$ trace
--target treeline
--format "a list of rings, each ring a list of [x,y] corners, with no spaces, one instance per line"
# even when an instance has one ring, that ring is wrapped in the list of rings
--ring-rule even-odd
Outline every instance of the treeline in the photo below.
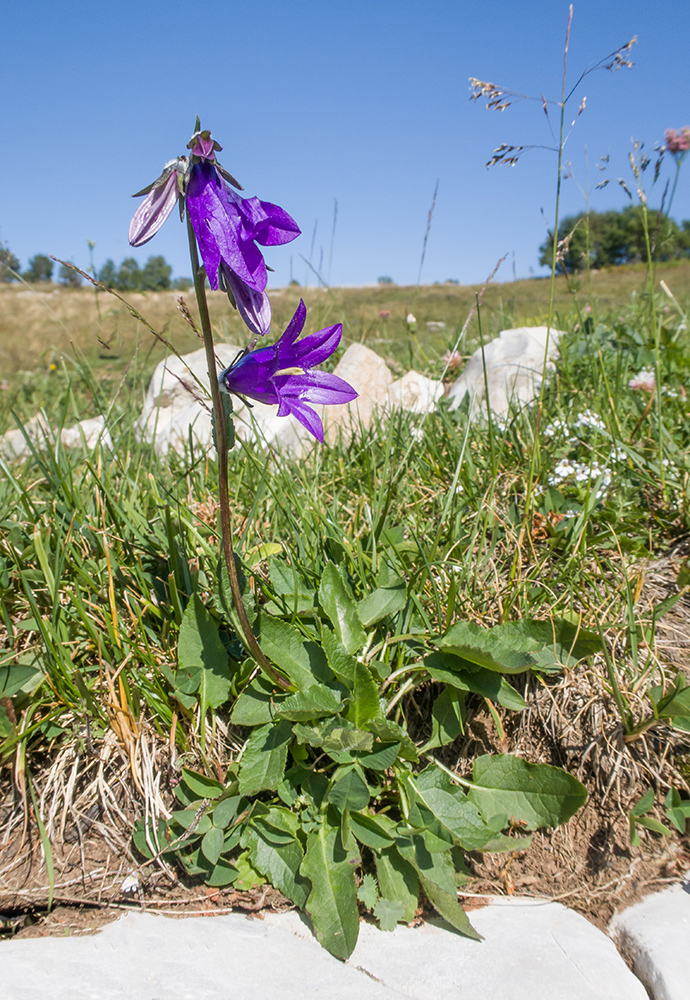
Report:
[[[134,258],[125,258],[118,267],[112,259],[108,259],[96,274],[96,278],[111,288],[123,291],[153,291],[188,288],[191,284],[191,279],[171,279],[172,269],[163,256],[150,256],[142,268]],[[26,269],[22,271],[20,261],[7,246],[0,243],[0,282],[7,283],[17,280],[17,275],[25,281],[33,284],[48,283],[54,280],[59,284],[69,287],[79,287],[82,283],[82,277],[76,270],[62,263],[55,272],[55,263],[49,256],[38,254],[31,258]]]
[[[599,269],[637,262],[646,262],[648,257],[643,210],[642,206],[629,206],[621,211],[614,211],[582,213],[564,218],[558,227],[557,268],[560,273],[571,273],[589,268]],[[661,212],[647,210],[647,229],[652,260],[660,262],[690,258],[690,220],[683,221],[680,225]],[[553,234],[539,248],[541,265],[552,266]]]

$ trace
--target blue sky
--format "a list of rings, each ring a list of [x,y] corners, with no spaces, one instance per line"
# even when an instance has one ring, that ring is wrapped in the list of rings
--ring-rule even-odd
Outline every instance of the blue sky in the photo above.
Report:
[[[125,236],[135,203],[129,196],[156,177],[165,161],[184,151],[197,113],[225,148],[219,158],[252,195],[283,205],[303,228],[298,242],[268,252],[272,285],[315,279],[302,258],[321,268],[332,284],[368,284],[387,274],[400,284],[416,283],[429,208],[437,180],[438,194],[421,281],[481,282],[505,253],[502,280],[538,273],[538,248],[554,215],[555,155],[540,149],[526,153],[516,167],[484,167],[498,143],[550,145],[552,141],[540,102],[518,102],[501,114],[469,101],[469,75],[530,95],[559,99],[568,4],[565,0],[497,1],[482,5],[464,0],[213,0],[196,5],[173,0],[121,0],[113,4],[31,1],[4,5],[0,38],[0,79],[5,155],[0,162],[0,237],[25,264],[34,253],[48,253],[88,265],[88,240],[95,241],[95,263],[162,253],[180,276],[188,273],[184,227],[172,217],[150,244],[132,251]],[[590,188],[607,175],[612,183],[591,195],[592,209],[620,208],[629,202],[616,180],[632,181],[627,156],[634,138],[652,148],[667,128],[690,124],[685,43],[690,34],[690,4],[581,0],[575,2],[569,58],[569,80],[637,34],[633,70],[593,73],[585,79],[568,109],[571,120],[583,95],[588,102],[566,145],[576,179],[563,182],[563,212],[574,213],[583,209],[587,150]],[[672,213],[678,219],[690,217],[690,177],[681,177]],[[598,174],[596,162],[610,155],[607,174]],[[339,207],[332,241],[334,198]],[[669,161],[661,182],[672,175]]]

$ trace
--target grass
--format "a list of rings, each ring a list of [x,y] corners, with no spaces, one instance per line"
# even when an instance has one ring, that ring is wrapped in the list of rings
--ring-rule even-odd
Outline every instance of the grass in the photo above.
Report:
[[[352,442],[314,450],[300,463],[238,444],[229,457],[235,534],[250,614],[268,611],[308,642],[319,633],[324,579],[333,564],[344,567],[356,603],[404,580],[405,606],[373,625],[362,653],[395,720],[423,747],[434,736],[432,702],[442,689],[421,665],[439,636],[461,621],[489,629],[508,621],[567,621],[602,639],[600,652],[550,671],[504,676],[526,700],[528,717],[545,691],[561,716],[550,752],[531,744],[532,759],[565,764],[602,795],[612,772],[627,777],[617,805],[626,810],[648,785],[663,794],[688,794],[687,706],[682,692],[687,661],[664,654],[664,617],[685,594],[690,482],[687,382],[690,346],[683,312],[689,268],[658,269],[680,304],[659,293],[661,364],[660,424],[649,394],[627,385],[639,369],[654,367],[656,349],[637,269],[592,278],[601,294],[585,312],[557,282],[558,327],[565,330],[560,362],[538,407],[514,411],[506,421],[470,424],[465,409],[378,419]],[[72,330],[74,354],[54,369],[8,376],[0,419],[6,428],[32,415],[39,402],[58,426],[104,411],[115,444],[89,453],[67,450],[49,438],[24,460],[4,461],[0,493],[0,603],[2,646],[0,723],[6,843],[37,822],[47,861],[70,820],[78,822],[97,801],[101,828],[138,865],[129,838],[136,815],[170,816],[171,776],[187,766],[214,779],[231,774],[248,732],[232,720],[232,706],[256,670],[239,640],[219,558],[217,465],[206,452],[161,460],[137,440],[133,430],[142,388],[157,354],[126,314],[96,317],[93,293],[83,290],[49,295],[54,335]],[[470,289],[441,286],[418,289],[378,288],[309,292],[314,327],[347,314],[350,340],[363,340],[404,370],[407,358],[433,375],[473,299]],[[183,632],[196,595],[219,637],[228,666],[226,695],[218,701],[181,681]],[[487,711],[500,750],[517,744],[521,715],[509,699],[474,692],[435,751],[441,764],[465,775],[473,754],[461,746],[474,718]],[[483,331],[543,320],[549,291],[541,281],[489,288],[481,314]],[[570,727],[559,707],[572,704],[573,688],[585,693],[606,721],[587,733],[592,745],[581,763],[568,748]],[[198,346],[179,325],[172,294],[137,303],[182,349]],[[35,299],[1,290],[16,324],[25,309],[28,344],[38,341]],[[95,358],[87,338],[115,323],[118,359]],[[664,592],[649,594],[644,574],[661,560],[672,572]],[[214,324],[232,340],[235,320],[212,298]],[[299,292],[289,289],[274,298],[279,327]],[[531,505],[527,507],[527,476],[539,440]],[[420,334],[411,336],[402,318],[413,307]],[[426,332],[430,320],[446,322],[446,330]]]

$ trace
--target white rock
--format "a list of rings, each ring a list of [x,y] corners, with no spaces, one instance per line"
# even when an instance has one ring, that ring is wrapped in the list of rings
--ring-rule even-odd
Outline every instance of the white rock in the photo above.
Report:
[[[265,997],[277,1000],[404,1000],[405,994],[387,988],[357,970],[338,962],[312,940],[303,941],[282,928],[237,914],[197,919],[176,920],[146,913],[130,912],[94,936],[13,940],[2,943],[2,976],[0,980],[0,1000],[231,1000]]]
[[[685,883],[648,896],[640,902],[615,915],[609,926],[609,933],[621,952],[645,986],[653,1000],[686,1000],[690,995],[690,880],[686,879]]]
[[[39,447],[43,446],[47,440],[50,444],[54,442],[54,433],[44,415],[39,413],[25,422],[23,426],[25,433],[18,428],[14,428],[3,434],[0,440],[0,454],[9,458],[22,456],[29,453],[30,449],[27,443],[27,436],[34,445]]]
[[[86,419],[70,427],[61,429],[60,440],[64,446],[70,448],[84,447],[92,451],[99,442],[107,448],[112,448],[112,441],[103,416]],[[56,430],[49,425],[44,415],[39,413],[25,423],[24,428],[29,439],[37,447],[54,446],[55,442]],[[10,458],[17,457],[29,454],[30,450],[25,434],[17,428],[5,433],[0,440],[0,453]]]
[[[557,903],[506,899],[470,913],[471,922],[484,939],[481,943],[459,935],[439,919],[415,928],[400,926],[388,934],[367,923],[361,922],[358,943],[347,964],[363,972],[410,1000],[541,1000],[648,1000],[644,987],[630,971],[610,939],[580,915]],[[306,941],[311,931],[297,913],[266,916],[265,920],[284,928]]]
[[[366,429],[371,425],[376,409],[385,407],[388,397],[388,391],[394,380],[384,360],[370,348],[360,343],[349,345],[335,369],[335,374],[344,379],[358,392],[358,398],[347,404],[320,408],[326,431],[326,441],[333,443],[340,432],[346,441],[350,440],[360,425]]]
[[[457,408],[468,393],[471,400],[471,412],[475,413],[484,408],[485,390],[484,366],[489,389],[489,403],[493,412],[502,416],[508,414],[511,401],[524,405],[534,400],[539,393],[547,344],[547,327],[526,327],[502,331],[498,337],[476,351],[470,358],[464,371],[453,384],[448,395],[451,410]],[[548,339],[547,371],[553,371],[561,331],[551,329]]]
[[[108,448],[112,448],[112,440],[103,416],[83,420],[69,428],[64,428],[61,433],[61,440],[64,445],[71,448],[83,446],[92,451],[99,443]]]
[[[443,383],[429,378],[411,369],[404,376],[391,384],[388,391],[389,404],[394,408],[399,408],[419,414],[424,414],[433,410],[444,392]]]

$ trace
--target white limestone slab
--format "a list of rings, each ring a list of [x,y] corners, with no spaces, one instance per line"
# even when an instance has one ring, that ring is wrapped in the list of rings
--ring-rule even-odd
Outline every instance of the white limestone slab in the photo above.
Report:
[[[238,914],[204,918],[173,919],[145,913],[128,913],[95,936],[20,940],[0,943],[0,1000],[217,1000],[246,1000],[253,997],[290,1000],[403,1000],[405,995],[379,984],[361,972],[334,959],[314,941],[301,940],[286,929]]]
[[[685,882],[650,896],[615,915],[609,926],[609,933],[639,978],[644,984],[653,1000],[687,1000],[690,996],[690,879],[686,878]]]
[[[623,961],[612,941],[582,916],[557,903],[505,899],[470,914],[471,921],[484,939],[480,943],[459,935],[439,919],[416,928],[400,926],[388,934],[367,923],[361,923],[358,943],[347,965],[365,973],[411,1000],[570,1000],[647,1000],[646,990]],[[311,932],[297,912],[278,915],[267,915],[266,920],[307,940]]]

